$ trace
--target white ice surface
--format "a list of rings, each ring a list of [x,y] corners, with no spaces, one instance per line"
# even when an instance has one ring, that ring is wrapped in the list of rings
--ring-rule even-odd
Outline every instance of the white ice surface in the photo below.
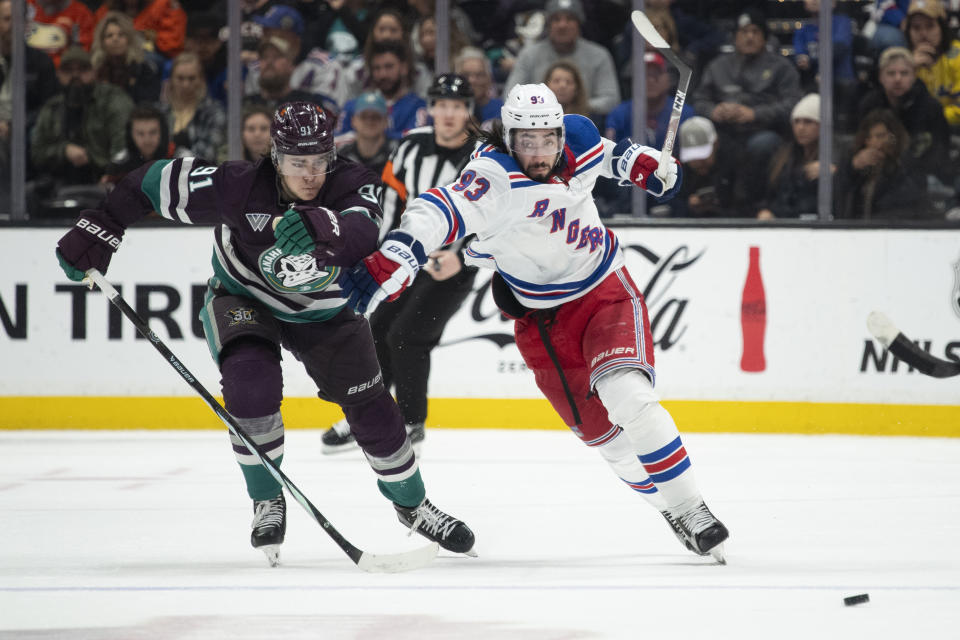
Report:
[[[409,574],[363,574],[294,501],[288,501],[288,528],[279,568],[269,569],[263,556],[248,545],[251,508],[224,432],[0,432],[0,638],[196,639],[297,638],[420,639],[739,638],[960,638],[960,440],[686,434],[685,440],[707,502],[731,530],[725,567],[683,550],[658,514],[616,478],[598,456],[565,432],[431,430],[421,460],[429,497],[440,507],[467,521],[477,534],[478,559],[442,554],[427,568]],[[283,469],[347,538],[367,551],[393,552],[422,544],[422,538],[407,538],[359,452],[321,456],[320,431],[289,431]],[[869,592],[868,604],[845,608],[842,597]]]

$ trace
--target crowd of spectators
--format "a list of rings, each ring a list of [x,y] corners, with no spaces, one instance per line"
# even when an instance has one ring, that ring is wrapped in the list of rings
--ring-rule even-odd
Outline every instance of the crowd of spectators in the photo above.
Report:
[[[67,199],[79,207],[100,196],[130,170],[152,159],[195,156],[218,162],[227,158],[226,76],[227,0],[27,0],[26,73],[28,207],[32,216],[68,215]],[[733,0],[721,3],[698,0],[646,0],[646,13],[671,47],[695,69],[678,135],[676,152],[684,167],[684,189],[671,203],[648,202],[649,214],[662,217],[804,219],[817,218],[820,126],[818,0]],[[960,40],[956,40],[960,0],[841,0],[832,2],[833,218],[960,220]],[[337,142],[342,154],[380,171],[406,132],[429,123],[426,94],[436,72],[438,32],[432,0],[240,0],[243,89],[242,138],[244,159],[255,160],[269,155],[269,123],[276,105],[292,99],[319,103],[337,122]],[[545,82],[568,112],[586,115],[613,141],[632,135],[632,3],[627,0],[451,0],[446,61],[474,87],[474,126],[487,129],[498,116],[502,97],[514,83]],[[676,74],[659,54],[649,49],[644,58],[647,120],[638,141],[663,145],[675,91]],[[12,1],[0,0],[0,214],[6,213],[10,175]],[[604,216],[629,213],[630,195],[601,181],[595,194]]]

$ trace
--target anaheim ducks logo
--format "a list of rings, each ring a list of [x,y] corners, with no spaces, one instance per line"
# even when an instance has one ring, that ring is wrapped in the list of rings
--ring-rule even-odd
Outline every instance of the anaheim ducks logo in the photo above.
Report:
[[[285,293],[306,293],[320,291],[325,289],[335,282],[340,272],[340,267],[319,267],[311,254],[289,255],[275,246],[261,254],[259,261],[260,268],[266,279],[275,290]]]

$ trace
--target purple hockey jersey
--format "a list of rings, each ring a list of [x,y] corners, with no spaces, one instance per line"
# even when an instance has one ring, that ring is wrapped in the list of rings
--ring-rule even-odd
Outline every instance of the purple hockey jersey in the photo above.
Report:
[[[282,201],[277,174],[270,160],[227,162],[219,166],[207,164],[196,158],[156,161],[131,172],[107,198],[103,210],[123,228],[154,211],[165,218],[184,224],[216,224],[213,257],[213,282],[234,294],[254,298],[266,306],[280,319],[295,322],[323,321],[336,315],[344,304],[337,281],[341,269],[352,266],[377,249],[382,214],[379,202],[381,183],[367,168],[348,160],[338,159],[334,171],[328,174],[316,198],[303,203]],[[344,248],[331,258],[316,253],[289,256],[274,246],[273,219],[284,214],[291,204],[322,206],[339,212],[341,229],[346,240]]]

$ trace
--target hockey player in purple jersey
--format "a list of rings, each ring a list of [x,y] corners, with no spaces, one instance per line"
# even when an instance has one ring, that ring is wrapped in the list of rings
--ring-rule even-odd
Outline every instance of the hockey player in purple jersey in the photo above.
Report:
[[[380,492],[393,502],[400,522],[453,552],[471,553],[475,536],[464,523],[436,508],[426,497],[418,463],[396,403],[384,387],[368,322],[345,307],[337,281],[341,271],[375,250],[382,213],[378,202],[381,181],[361,165],[336,157],[332,126],[320,106],[304,102],[282,104],[273,116],[271,158],[256,162],[238,161],[215,166],[196,158],[156,161],[131,172],[111,193],[100,210],[86,210],[58,243],[57,258],[68,277],[79,282],[90,267],[105,272],[126,228],[152,211],[179,223],[216,223],[211,276],[201,317],[212,356],[220,367],[225,408],[279,466],[284,451],[284,428],[280,411],[282,392],[280,351],[283,346],[299,360],[318,387],[318,397],[340,405],[376,477]],[[280,485],[237,438],[230,438],[253,504],[252,545],[263,550],[275,565],[286,527],[285,500]]]

